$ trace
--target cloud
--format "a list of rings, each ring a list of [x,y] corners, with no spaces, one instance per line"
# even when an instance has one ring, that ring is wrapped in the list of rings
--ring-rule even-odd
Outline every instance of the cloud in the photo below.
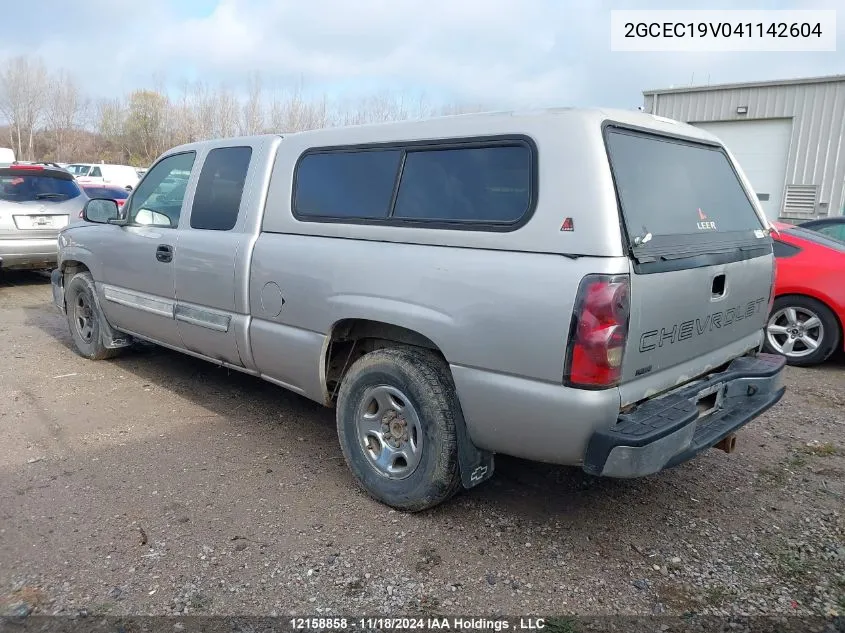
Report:
[[[78,4],[60,0],[42,0],[39,15],[17,3],[4,9],[4,20],[0,26],[0,57],[18,54],[40,54],[51,67],[68,66],[88,91],[101,96],[115,95],[135,87],[152,84],[154,76],[173,85],[188,77],[244,89],[248,75],[259,71],[266,86],[284,88],[303,80],[312,91],[339,94],[390,88],[423,92],[448,101],[482,103],[491,107],[528,107],[552,105],[598,105],[634,107],[642,102],[641,90],[672,85],[757,80],[845,72],[845,53],[731,54],[614,53],[609,50],[609,3],[572,0],[313,0],[217,0],[187,0],[180,2],[161,0],[87,0]],[[615,2],[611,8],[713,8],[711,2],[627,1]],[[778,8],[836,8],[835,0],[777,2]],[[840,42],[845,41],[845,15],[840,15]],[[46,28],[43,16],[52,16]]]

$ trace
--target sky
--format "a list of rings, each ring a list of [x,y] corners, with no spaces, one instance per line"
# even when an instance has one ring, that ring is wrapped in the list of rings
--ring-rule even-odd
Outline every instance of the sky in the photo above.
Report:
[[[245,92],[249,75],[257,71],[266,90],[288,90],[299,84],[308,93],[351,98],[383,91],[420,94],[435,102],[479,104],[495,109],[558,106],[596,106],[634,108],[642,104],[642,90],[688,85],[845,74],[845,4],[837,17],[838,51],[818,53],[640,53],[610,52],[610,9],[814,9],[836,9],[842,0],[745,1],[639,0],[223,0],[41,0],[35,3],[7,2],[0,20],[0,60],[17,55],[40,56],[50,69],[65,68],[72,73],[86,93],[94,97],[115,97],[137,88],[158,85],[173,90],[186,80],[226,85],[239,92]]]

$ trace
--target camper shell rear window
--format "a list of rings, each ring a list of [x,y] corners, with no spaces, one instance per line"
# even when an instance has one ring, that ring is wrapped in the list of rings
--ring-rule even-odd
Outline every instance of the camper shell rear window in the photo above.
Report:
[[[714,244],[730,247],[741,241],[758,240],[766,236],[761,221],[726,152],[718,146],[608,125],[605,129],[605,140],[619,204],[629,243],[636,250],[639,246],[645,251],[671,246],[682,252],[711,249]]]

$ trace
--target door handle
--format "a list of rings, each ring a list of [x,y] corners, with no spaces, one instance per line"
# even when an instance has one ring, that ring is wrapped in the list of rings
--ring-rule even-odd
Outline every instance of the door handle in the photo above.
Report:
[[[160,262],[171,262],[173,255],[173,250],[172,246],[164,244],[160,244],[157,248],[156,253],[156,259]]]

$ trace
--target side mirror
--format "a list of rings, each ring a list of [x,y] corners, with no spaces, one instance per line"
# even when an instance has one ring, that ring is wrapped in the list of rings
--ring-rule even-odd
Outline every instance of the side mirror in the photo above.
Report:
[[[119,209],[115,200],[103,198],[95,198],[89,200],[85,205],[83,212],[83,219],[89,222],[106,224],[119,218]]]

